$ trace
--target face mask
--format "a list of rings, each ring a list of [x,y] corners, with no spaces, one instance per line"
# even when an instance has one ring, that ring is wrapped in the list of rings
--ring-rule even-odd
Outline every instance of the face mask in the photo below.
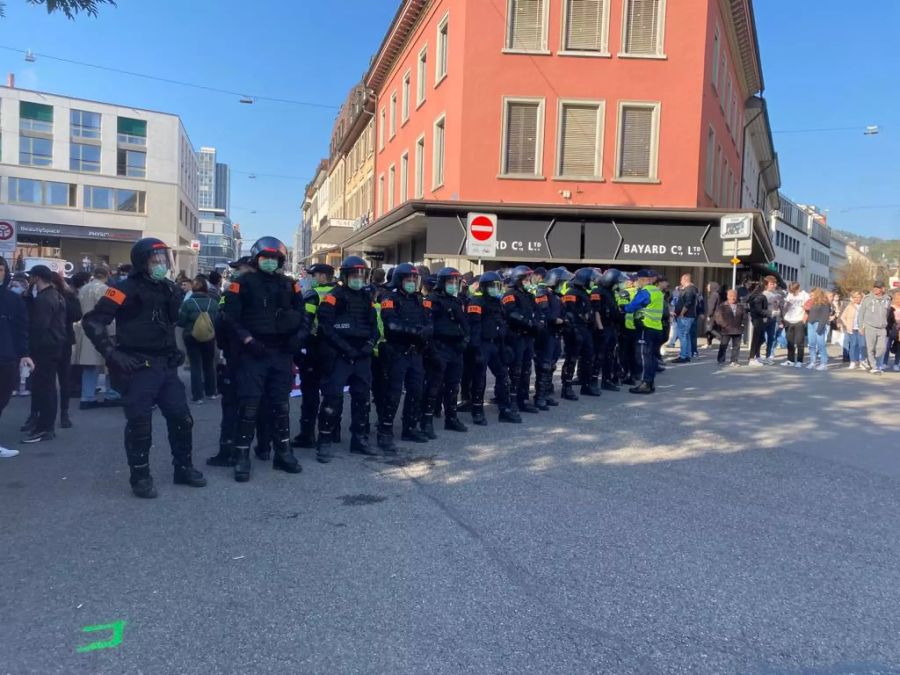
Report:
[[[494,286],[488,288],[488,293],[490,297],[495,298],[499,298],[502,294],[502,290]]]
[[[268,273],[274,273],[278,268],[278,262],[276,259],[266,258],[260,258],[258,264],[261,271]]]
[[[350,289],[355,291],[359,291],[363,289],[364,285],[364,279],[356,277],[348,280],[347,284]]]
[[[413,281],[407,281],[403,283],[403,289],[406,293],[411,294],[415,293],[417,289],[417,284]]]
[[[445,291],[447,295],[454,297],[458,294],[458,286],[454,284],[446,284],[445,287]]]
[[[10,290],[16,294],[18,295],[22,295],[26,288],[18,284],[15,284],[10,286]]]
[[[160,281],[165,279],[168,273],[168,269],[166,265],[162,264],[158,264],[156,265],[152,265],[150,269],[150,275],[153,280]]]

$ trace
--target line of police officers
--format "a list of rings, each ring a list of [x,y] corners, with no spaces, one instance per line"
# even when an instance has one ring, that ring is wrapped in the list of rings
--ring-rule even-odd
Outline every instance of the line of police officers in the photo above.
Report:
[[[599,396],[602,390],[618,391],[620,384],[631,384],[631,393],[648,394],[661,367],[657,356],[663,335],[664,294],[653,284],[657,273],[646,269],[631,278],[617,270],[578,269],[574,274],[561,267],[548,270],[517,266],[505,275],[487,271],[468,285],[456,269],[445,267],[432,277],[426,268],[403,263],[390,270],[386,283],[373,288],[365,261],[352,255],[341,263],[336,284],[333,267],[319,264],[308,269],[316,284],[306,292],[282,271],[288,250],[277,238],[265,237],[253,244],[250,257],[232,264],[235,272],[225,294],[215,333],[225,361],[221,375],[222,411],[219,453],[206,461],[209,465],[233,467],[236,482],[247,482],[251,475],[251,447],[255,436],[257,458],[271,461],[274,469],[294,474],[302,471],[291,447],[315,448],[317,461],[328,464],[340,439],[345,386],[350,394],[350,452],[365,455],[397,453],[393,422],[403,402],[401,440],[420,444],[436,438],[434,419],[443,415],[445,431],[467,432],[458,413],[468,411],[474,425],[488,425],[484,405],[488,369],[494,377],[494,397],[502,423],[522,423],[521,413],[535,414],[555,406],[553,374],[562,356],[561,397]],[[157,495],[149,469],[152,409],[157,405],[167,421],[176,483],[202,488],[207,482],[192,464],[192,418],[177,370],[184,360],[173,335],[182,295],[169,276],[171,262],[166,244],[150,238],[137,241],[131,254],[133,273],[109,292],[83,320],[85,332],[110,365],[127,377],[125,445],[133,494],[148,499]],[[300,370],[302,395],[300,433],[291,441],[289,414],[294,362]],[[377,410],[376,448],[370,444],[370,400]],[[116,338],[109,337],[107,326],[116,320]],[[458,405],[461,384],[464,401]]]

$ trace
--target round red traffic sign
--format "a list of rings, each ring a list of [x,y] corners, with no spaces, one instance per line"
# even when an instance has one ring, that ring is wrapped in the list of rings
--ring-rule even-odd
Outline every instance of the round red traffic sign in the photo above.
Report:
[[[470,227],[470,231],[473,238],[479,241],[485,241],[491,238],[494,234],[494,225],[491,219],[486,216],[476,216],[471,222]]]
[[[13,226],[8,222],[4,221],[0,221],[0,241],[6,241],[12,238],[14,231]]]

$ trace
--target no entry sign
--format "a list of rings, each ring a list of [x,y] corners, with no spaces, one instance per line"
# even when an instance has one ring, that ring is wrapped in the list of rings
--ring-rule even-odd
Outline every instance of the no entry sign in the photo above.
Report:
[[[467,228],[466,251],[467,255],[473,257],[495,257],[497,245],[497,218],[496,214],[468,213]]]

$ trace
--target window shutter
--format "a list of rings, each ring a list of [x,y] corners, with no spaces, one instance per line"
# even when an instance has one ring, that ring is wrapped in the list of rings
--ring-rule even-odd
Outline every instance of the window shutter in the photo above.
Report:
[[[539,105],[535,103],[509,102],[507,113],[507,140],[505,173],[513,174],[537,175],[537,132]]]
[[[651,178],[651,145],[653,133],[653,123],[654,109],[645,107],[623,107],[621,124],[620,177]]]
[[[628,0],[626,23],[625,52],[631,54],[658,54],[658,48],[660,0]]]
[[[508,48],[522,50],[540,50],[544,48],[543,37],[544,0],[510,0],[510,20]]]
[[[565,49],[576,51],[603,51],[603,30],[604,6],[605,0],[568,0],[567,14],[566,41]]]
[[[562,112],[562,135],[560,153],[560,176],[572,176],[593,177],[599,174],[596,164],[597,152],[597,128],[598,110],[597,106],[577,105],[565,105]]]

